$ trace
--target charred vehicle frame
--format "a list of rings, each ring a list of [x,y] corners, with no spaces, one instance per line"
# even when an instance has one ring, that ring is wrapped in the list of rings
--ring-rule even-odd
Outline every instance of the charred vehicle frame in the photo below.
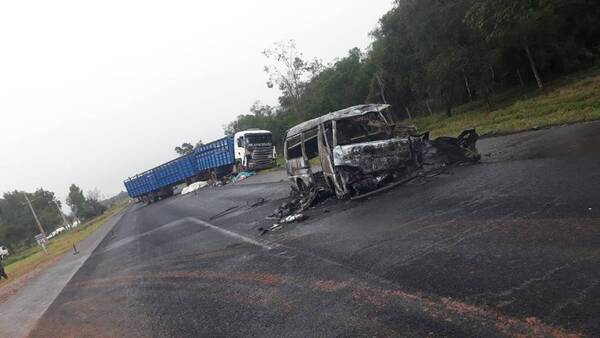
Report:
[[[365,104],[330,113],[297,125],[288,130],[284,144],[284,152],[287,172],[292,183],[301,191],[312,189],[326,190],[336,194],[338,198],[357,196],[370,191],[376,190],[408,176],[421,166],[424,142],[414,126],[403,126],[396,122],[388,104]]]

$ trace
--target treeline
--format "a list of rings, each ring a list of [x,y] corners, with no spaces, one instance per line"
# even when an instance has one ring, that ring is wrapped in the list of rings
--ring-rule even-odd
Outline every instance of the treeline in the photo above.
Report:
[[[66,199],[67,204],[72,211],[74,217],[75,217],[80,221],[85,221],[102,214],[107,208],[107,206],[101,202],[101,198],[99,190],[95,189],[89,191],[86,196],[80,188],[77,185],[73,184],[69,187],[69,193]]]
[[[292,41],[279,43],[264,52],[269,64],[264,68],[269,76],[268,86],[280,88],[282,94],[277,107],[255,104],[248,114],[241,115],[224,129],[228,133],[249,128],[263,128],[273,131],[275,140],[279,144],[286,130],[296,123],[345,107],[367,102],[392,104],[400,118],[410,118],[420,115],[441,112],[451,116],[455,107],[471,100],[484,100],[492,110],[489,97],[500,91],[517,86],[536,86],[543,90],[545,81],[589,67],[597,62],[600,52],[600,0],[397,0],[393,8],[380,19],[377,27],[371,34],[374,41],[366,52],[353,48],[348,55],[324,67],[318,60],[306,61]]]
[[[28,199],[45,231],[48,234],[64,224],[61,214],[62,203],[56,197],[54,193],[40,188],[33,193],[29,193],[22,191],[5,192],[0,200],[0,245],[6,246],[13,251],[18,248],[26,247],[35,244],[34,236],[40,233],[33,215],[27,202]],[[85,195],[77,185],[71,185],[67,202],[72,211],[70,215],[65,216],[70,223],[75,220],[86,221],[103,213],[107,208],[100,200],[100,194],[98,190],[92,190]]]
[[[0,245],[6,246],[13,251],[16,248],[27,246],[35,243],[34,236],[39,233],[34,217],[26,202],[25,195],[30,200],[40,222],[48,233],[61,226],[63,222],[58,209],[61,206],[60,201],[56,201],[54,193],[43,189],[39,189],[33,193],[28,193],[21,191],[16,191],[4,193],[3,198],[0,198]],[[58,207],[54,202],[58,202]]]

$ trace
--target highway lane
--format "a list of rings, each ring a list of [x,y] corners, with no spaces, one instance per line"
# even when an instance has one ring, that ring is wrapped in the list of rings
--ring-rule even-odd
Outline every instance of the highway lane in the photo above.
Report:
[[[440,176],[412,183],[358,202],[330,200],[308,212],[310,219],[261,236],[257,228],[272,224],[265,219],[290,192],[286,182],[235,185],[201,191],[197,195],[179,196],[147,206],[138,205],[125,214],[115,229],[116,237],[107,237],[62,291],[30,335],[34,337],[95,336],[352,336],[356,335],[385,336],[511,336],[516,334],[557,336],[571,334],[598,336],[600,330],[600,209],[600,123],[589,123],[481,140],[480,147],[484,155],[482,164],[454,168]]]

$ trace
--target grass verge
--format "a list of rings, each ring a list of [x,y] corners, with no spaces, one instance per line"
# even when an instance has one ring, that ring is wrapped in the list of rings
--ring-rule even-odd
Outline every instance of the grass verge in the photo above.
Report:
[[[542,91],[533,88],[512,90],[496,95],[491,101],[492,109],[489,109],[486,103],[482,101],[475,101],[456,108],[452,117],[441,114],[418,117],[410,121],[403,121],[407,124],[414,124],[421,130],[430,130],[433,137],[445,135],[454,137],[466,128],[475,127],[480,135],[499,135],[563,124],[596,120],[600,120],[600,68],[596,68],[584,73],[577,73],[546,84],[546,88]]]
[[[12,256],[5,263],[5,270],[10,279],[0,281],[0,287],[44,265],[54,261],[67,252],[72,251],[72,245],[80,242],[86,238],[96,230],[109,219],[124,209],[128,205],[124,203],[112,207],[102,215],[95,218],[50,240],[47,245],[48,255],[44,254],[43,250],[38,246],[30,248]]]

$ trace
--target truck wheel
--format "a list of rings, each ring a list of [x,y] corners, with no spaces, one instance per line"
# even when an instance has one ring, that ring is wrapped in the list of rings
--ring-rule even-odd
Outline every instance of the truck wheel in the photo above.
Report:
[[[236,162],[236,169],[237,173],[239,173],[245,171],[245,169],[241,162],[237,161],[239,162]]]

